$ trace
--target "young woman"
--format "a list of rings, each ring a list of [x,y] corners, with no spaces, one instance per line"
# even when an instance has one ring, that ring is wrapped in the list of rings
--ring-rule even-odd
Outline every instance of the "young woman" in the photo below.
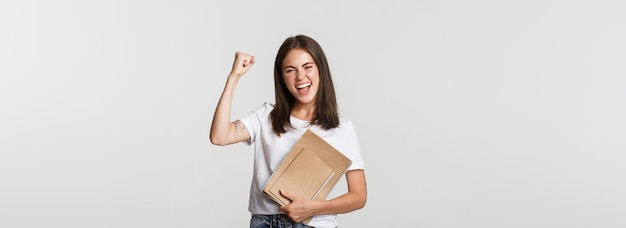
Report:
[[[215,111],[210,133],[210,141],[216,145],[227,145],[239,142],[254,144],[254,172],[250,191],[249,210],[252,214],[249,227],[337,227],[336,214],[351,212],[365,206],[367,194],[364,165],[353,123],[339,116],[333,83],[325,54],[319,44],[309,36],[300,35],[285,39],[276,56],[274,68],[275,104],[266,103],[242,118],[231,122],[231,108],[234,92],[239,79],[255,64],[254,56],[239,52],[235,53],[235,58],[231,72],[227,79],[225,87]],[[262,192],[263,188],[274,170],[278,167],[281,161],[307,129],[312,131],[349,158],[352,162],[345,175],[349,192],[332,199],[314,200],[298,197],[281,190],[282,195],[291,200],[291,204],[282,207]],[[307,226],[300,222],[313,216]]]

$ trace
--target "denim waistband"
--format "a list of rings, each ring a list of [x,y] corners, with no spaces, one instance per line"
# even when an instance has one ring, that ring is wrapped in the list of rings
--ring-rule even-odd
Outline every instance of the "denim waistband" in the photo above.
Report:
[[[250,221],[250,228],[313,228],[310,226],[308,226],[302,223],[296,223],[293,221],[285,214],[262,215],[254,214]]]

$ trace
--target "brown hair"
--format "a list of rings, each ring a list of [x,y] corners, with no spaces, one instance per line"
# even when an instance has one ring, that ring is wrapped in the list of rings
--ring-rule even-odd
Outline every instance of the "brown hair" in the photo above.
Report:
[[[280,47],[275,60],[274,71],[275,98],[276,105],[269,115],[274,133],[278,135],[286,132],[287,128],[291,128],[290,117],[291,112],[296,100],[287,88],[284,81],[282,73],[282,63],[289,51],[295,49],[300,48],[307,51],[313,58],[318,68],[320,80],[315,102],[316,108],[316,113],[314,118],[311,123],[320,126],[326,130],[338,127],[339,123],[339,116],[334,87],[332,80],[330,71],[326,57],[320,45],[313,39],[304,35],[299,35],[287,38]]]

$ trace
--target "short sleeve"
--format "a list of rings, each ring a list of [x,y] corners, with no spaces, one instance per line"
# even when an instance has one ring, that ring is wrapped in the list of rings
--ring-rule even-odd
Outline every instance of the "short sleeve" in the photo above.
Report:
[[[344,137],[345,147],[344,151],[346,151],[345,154],[352,162],[352,163],[347,170],[365,170],[365,165],[364,160],[361,154],[361,150],[360,146],[354,125],[351,121],[343,121],[341,128],[344,128],[345,132]]]
[[[266,118],[269,118],[269,114],[273,109],[273,105],[267,102],[262,105],[249,113],[243,117],[239,119],[243,124],[246,128],[250,136],[250,140],[244,141],[245,145],[249,145],[255,142],[257,137],[258,137],[261,130],[261,126],[263,122],[267,122]]]

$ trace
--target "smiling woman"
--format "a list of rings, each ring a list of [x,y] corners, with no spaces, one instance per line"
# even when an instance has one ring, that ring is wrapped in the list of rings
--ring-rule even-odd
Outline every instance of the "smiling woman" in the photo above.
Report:
[[[210,134],[211,143],[218,145],[226,145],[241,142],[248,144],[254,144],[255,152],[253,180],[251,186],[249,209],[252,215],[249,227],[337,227],[336,214],[350,212],[364,207],[367,196],[363,159],[352,122],[339,116],[333,83],[327,61],[323,51],[319,44],[309,36],[299,35],[286,39],[279,49],[275,62],[274,77],[276,105],[266,103],[243,118],[231,122],[230,115],[233,95],[237,82],[255,63],[255,57],[240,52],[236,53],[233,67],[215,112]],[[292,201],[289,205],[281,206],[263,193],[264,185],[296,142],[308,130],[314,132],[350,159],[352,163],[345,175],[349,191],[335,198],[323,200],[310,200],[281,190],[282,195]],[[312,217],[307,225],[301,222]]]
[[[299,35],[301,36],[291,37],[285,40],[278,53],[275,61],[274,70],[274,77],[276,106],[271,115],[273,130],[278,133],[285,133],[285,127],[289,127],[288,117],[291,115],[320,125],[325,129],[332,129],[339,125],[338,111],[334,87],[328,63],[325,55],[320,45],[314,40],[307,36]],[[305,89],[307,83],[312,83],[309,88]],[[297,86],[303,89],[301,91]]]
[[[311,55],[305,49],[297,48],[299,49],[294,49],[289,52],[283,61],[283,81],[288,89],[297,99],[299,104],[311,107],[316,104],[314,100],[319,83],[319,72]],[[311,115],[306,115],[300,118],[310,120],[314,117]]]

